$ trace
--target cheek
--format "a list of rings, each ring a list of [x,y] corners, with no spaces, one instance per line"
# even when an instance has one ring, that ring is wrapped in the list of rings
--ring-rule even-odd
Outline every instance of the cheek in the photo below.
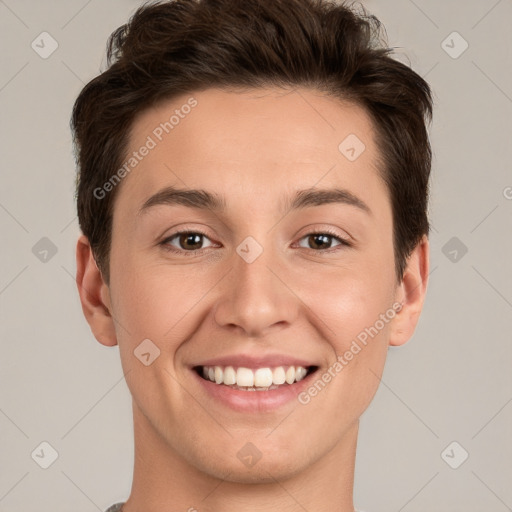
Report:
[[[392,307],[395,289],[392,263],[387,263],[380,260],[380,264],[373,265],[371,261],[358,263],[359,269],[352,266],[346,268],[340,267],[329,272],[312,274],[304,273],[301,277],[301,297],[308,306],[310,306],[324,325],[323,333],[338,353],[346,351],[351,342],[363,333],[360,337],[364,339],[364,332],[378,322],[377,328],[382,337],[386,337],[390,319],[383,326],[379,319]]]
[[[178,410],[185,407],[183,403],[184,396],[175,384],[177,378],[175,366],[176,353],[189,334],[184,331],[187,327],[188,315],[204,293],[177,273],[172,274],[162,266],[154,267],[127,258],[123,261],[119,260],[118,271],[114,271],[111,275],[112,303],[121,360],[127,384],[140,409],[150,416],[153,410],[169,410],[171,403]]]
[[[155,263],[135,254],[128,254],[122,258],[118,258],[118,265],[111,273],[111,286],[113,311],[118,321],[124,328],[117,326],[119,338],[120,350],[133,350],[141,341],[147,338],[155,342],[163,354],[167,353],[171,360],[179,345],[186,340],[201,321],[204,306],[207,302],[204,295],[218,282],[218,273],[205,265],[202,269],[195,265],[174,266],[168,262]]]
[[[390,295],[387,291],[377,289],[370,284],[366,286],[364,282],[350,280],[341,287],[338,294],[331,293],[323,298],[322,316],[331,329],[331,337],[332,343],[338,353],[348,350],[352,341],[357,340],[364,344],[368,332],[372,332],[372,339],[377,337],[384,338],[387,333],[388,322],[384,323],[379,318],[391,308],[392,302]],[[375,331],[374,326],[378,332]]]
[[[323,395],[313,406],[321,408],[322,404],[340,404],[340,408],[332,412],[338,421],[333,423],[342,425],[347,416],[356,418],[366,409],[377,390],[387,354],[389,331],[396,313],[393,308],[395,287],[393,262],[391,258],[383,264],[375,265],[368,259],[358,272],[353,268],[338,269],[330,275],[323,276],[319,275],[304,281],[304,301],[312,308],[314,315],[321,320],[316,324],[321,327],[325,338],[333,349],[330,368],[318,375],[316,383],[304,398],[304,402],[313,401],[314,396]]]

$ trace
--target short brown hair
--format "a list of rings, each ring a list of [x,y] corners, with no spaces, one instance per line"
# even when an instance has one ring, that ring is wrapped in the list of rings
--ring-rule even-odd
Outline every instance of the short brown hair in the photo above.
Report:
[[[309,87],[358,104],[369,113],[375,125],[381,160],[379,171],[389,190],[393,215],[393,238],[396,277],[401,281],[408,256],[430,227],[427,215],[431,151],[426,124],[432,118],[432,95],[427,82],[410,68],[391,57],[392,49],[386,47],[382,26],[376,17],[368,14],[364,9],[324,0],[171,0],[150,3],[139,8],[128,22],[112,33],[107,44],[108,68],[84,87],[75,103],[71,121],[78,169],[77,190],[77,205],[80,227],[89,240],[97,263],[107,283],[109,279],[109,258],[113,208],[117,187],[101,200],[93,192],[111,178],[123,162],[134,117],[143,110],[181,94],[210,88]]]

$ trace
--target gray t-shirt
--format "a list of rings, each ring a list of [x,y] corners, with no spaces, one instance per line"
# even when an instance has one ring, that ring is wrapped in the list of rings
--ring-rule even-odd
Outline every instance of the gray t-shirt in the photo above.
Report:
[[[124,504],[124,502],[119,502],[109,507],[105,512],[120,512],[121,510],[121,508]]]
[[[109,507],[105,512],[120,512],[121,510],[122,505],[124,505],[124,502],[120,502]],[[356,511],[354,512],[364,512],[362,511],[354,510]]]

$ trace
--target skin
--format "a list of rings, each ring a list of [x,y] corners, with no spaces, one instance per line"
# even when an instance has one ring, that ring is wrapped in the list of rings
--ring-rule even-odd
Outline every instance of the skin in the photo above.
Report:
[[[392,214],[388,191],[377,170],[379,153],[371,120],[362,108],[308,89],[225,91],[211,89],[181,96],[140,114],[134,123],[130,141],[131,151],[141,147],[154,129],[192,96],[199,103],[122,181],[114,207],[109,285],[104,282],[84,235],[77,244],[77,281],[84,313],[97,340],[107,346],[119,345],[123,368],[132,397],[135,437],[135,463],[132,490],[123,512],[155,512],[163,510],[223,512],[268,511],[353,512],[353,479],[359,418],[373,398],[383,371],[388,345],[403,345],[413,334],[423,305],[428,277],[428,241],[425,236],[409,257],[403,281],[396,282],[392,236]],[[321,376],[350,346],[359,333],[376,322],[397,301],[403,308],[307,405],[294,400],[271,412],[239,413],[210,399],[190,370],[191,365],[210,358],[238,353],[264,354],[277,352],[314,361]],[[180,188],[200,188],[225,197],[225,212],[162,204],[138,212],[150,196],[170,185]],[[282,210],[285,198],[308,188],[345,188],[369,206],[371,215],[350,204],[334,203],[292,211]],[[180,245],[178,236],[166,243],[183,254],[169,252],[160,243],[181,229],[206,233],[194,256],[183,255],[191,245]],[[250,265],[236,253],[236,247],[250,235],[264,248],[262,254]],[[367,148],[351,163],[337,148],[349,134],[356,134]],[[160,350],[160,356],[147,367],[133,353],[143,339],[150,339]],[[245,467],[236,454],[249,441],[263,454],[254,467]],[[329,228],[354,245],[344,247],[335,237],[314,242],[306,235]]]

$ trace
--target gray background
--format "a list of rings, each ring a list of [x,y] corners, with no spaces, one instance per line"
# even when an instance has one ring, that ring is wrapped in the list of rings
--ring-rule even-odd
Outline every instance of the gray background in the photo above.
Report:
[[[390,46],[403,47],[413,68],[428,79],[434,90],[437,108],[431,132],[434,151],[431,210],[431,275],[425,308],[413,339],[403,347],[391,349],[380,389],[362,419],[356,469],[355,504],[367,512],[474,511],[500,512],[512,509],[512,346],[512,174],[511,170],[512,96],[512,1],[369,0],[362,3],[386,25]],[[131,401],[122,373],[117,347],[107,349],[95,341],[83,319],[74,280],[74,246],[79,233],[74,208],[74,168],[68,124],[72,104],[83,85],[100,71],[107,35],[128,19],[139,0],[73,1],[0,0],[0,51],[1,165],[0,219],[2,238],[0,277],[1,334],[0,371],[0,512],[99,511],[129,495],[133,460]],[[45,30],[59,43],[56,51],[44,60],[30,45]],[[50,462],[50,449],[38,446],[46,440],[59,454],[48,470],[38,465]],[[470,456],[456,470],[449,466],[459,465],[466,451]],[[459,56],[466,40],[469,47]],[[460,444],[445,450],[454,440]]]

